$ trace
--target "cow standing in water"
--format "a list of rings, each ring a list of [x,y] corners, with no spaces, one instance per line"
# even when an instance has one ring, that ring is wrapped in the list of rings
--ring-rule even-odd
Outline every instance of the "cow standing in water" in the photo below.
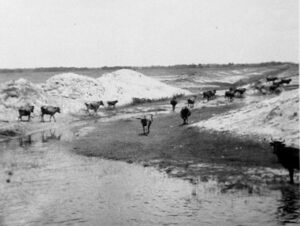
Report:
[[[23,106],[18,109],[19,115],[18,120],[22,121],[22,116],[28,116],[28,121],[30,121],[31,115],[32,112],[33,114],[34,110],[34,106],[30,105],[25,105],[27,106]]]
[[[138,118],[136,119],[140,119],[143,129],[143,135],[148,135],[150,132],[150,128],[153,121],[153,116],[151,113],[150,118],[148,118],[145,116],[142,118]]]
[[[175,108],[178,102],[177,101],[175,97],[171,99],[173,100],[170,101],[170,103],[172,106],[172,111],[175,111]]]
[[[273,153],[277,155],[278,160],[282,165],[285,168],[289,171],[290,183],[294,185],[294,181],[293,177],[294,173],[294,169],[298,169],[299,171],[299,150],[298,148],[290,147],[285,147],[287,146],[283,143],[285,142],[277,141],[273,141],[269,143],[271,144],[269,145],[273,147]]]
[[[183,125],[188,124],[188,118],[191,114],[191,112],[189,108],[187,107],[183,107],[181,110],[180,114],[182,119],[183,119]]]

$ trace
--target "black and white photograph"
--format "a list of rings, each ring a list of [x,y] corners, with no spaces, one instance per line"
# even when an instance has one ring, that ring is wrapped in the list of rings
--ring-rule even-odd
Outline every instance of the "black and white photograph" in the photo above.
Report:
[[[174,226],[300,226],[299,116],[299,0],[0,0],[0,226]]]

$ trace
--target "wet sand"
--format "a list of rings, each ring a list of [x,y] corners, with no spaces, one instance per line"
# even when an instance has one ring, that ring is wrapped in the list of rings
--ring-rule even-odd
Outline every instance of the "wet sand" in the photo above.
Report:
[[[170,175],[183,178],[193,182],[197,180],[206,180],[209,178],[217,178],[221,181],[227,181],[228,177],[233,180],[229,183],[241,184],[252,187],[253,183],[285,183],[288,179],[287,172],[283,171],[283,175],[276,175],[271,169],[282,169],[271,149],[267,141],[251,137],[234,135],[227,132],[216,132],[204,130],[186,125],[183,125],[177,108],[177,112],[169,112],[166,114],[157,114],[152,125],[150,134],[146,136],[142,134],[142,127],[139,120],[133,117],[103,122],[103,121],[94,121],[86,126],[89,128],[93,127],[83,136],[79,136],[72,143],[72,151],[78,154],[86,156],[98,157],[108,159],[125,161],[130,163],[137,162],[147,167],[152,166],[166,172]],[[190,119],[190,123],[206,119],[214,115],[239,107],[240,102],[221,106],[197,108],[193,110]],[[249,167],[254,169],[258,172],[256,174],[253,169],[249,174]],[[269,172],[265,172],[266,167],[270,169]],[[166,104],[166,102],[157,104],[160,105]],[[260,171],[261,167],[265,170]],[[208,168],[206,164],[210,164]],[[299,177],[295,180],[299,181]]]

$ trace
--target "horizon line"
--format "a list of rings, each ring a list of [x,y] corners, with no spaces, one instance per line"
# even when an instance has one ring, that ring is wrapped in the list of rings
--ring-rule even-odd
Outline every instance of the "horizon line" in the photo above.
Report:
[[[0,68],[0,71],[8,70],[6,71],[15,70],[27,70],[48,69],[95,69],[126,68],[148,68],[163,67],[194,66],[232,66],[237,65],[235,66],[247,65],[251,65],[278,64],[299,64],[299,62],[285,61],[262,61],[264,62],[248,63],[236,63],[232,62],[224,63],[198,63],[182,64],[162,65],[147,65],[139,66],[127,65],[123,65],[105,66],[107,65],[101,66],[90,67],[88,66],[83,66],[79,67],[75,66],[46,66],[30,67],[26,67],[6,68]]]

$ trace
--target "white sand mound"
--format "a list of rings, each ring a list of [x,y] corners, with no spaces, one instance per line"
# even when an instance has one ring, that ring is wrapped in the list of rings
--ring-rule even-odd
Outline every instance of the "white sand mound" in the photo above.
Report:
[[[168,97],[179,94],[189,94],[188,91],[172,87],[142,74],[132,70],[123,69],[111,73],[105,74],[97,79],[92,78],[82,75],[71,73],[65,73],[56,75],[47,80],[45,85],[42,85],[45,92],[51,96],[55,96],[58,104],[63,110],[65,112],[78,112],[79,110],[86,109],[84,103],[90,101],[97,101],[101,100],[105,102],[108,101],[118,100],[118,106],[132,103],[133,98],[141,98],[154,99],[152,100]]]
[[[5,83],[0,85],[0,120],[7,120],[9,121],[18,119],[18,113],[17,109],[21,106],[28,104],[35,106],[35,110],[33,115],[37,115],[36,109],[43,105],[47,103],[49,99],[46,94],[38,85],[34,84],[27,80],[23,79],[21,79],[14,81],[9,81]]]
[[[104,87],[93,78],[86,76],[73,73],[63,73],[54,76],[48,79],[45,84],[41,85],[46,93],[50,96],[54,98],[56,102],[56,106],[60,106],[62,113],[77,113],[82,110],[86,108],[84,102],[97,101],[101,100],[105,92]]]
[[[86,109],[84,102],[103,100],[104,101],[118,100],[117,106],[131,103],[134,98],[145,98],[154,100],[180,94],[189,94],[188,91],[172,87],[142,74],[131,70],[120,70],[104,75],[97,79],[82,75],[71,73],[65,73],[56,75],[48,79],[45,84],[34,84],[24,79],[20,79],[16,81],[10,81],[0,86],[0,120],[16,120],[18,116],[18,108],[26,104],[30,104],[35,106],[34,114],[39,116],[41,105],[51,105],[60,107],[62,113],[77,113]]]
[[[120,104],[127,104],[131,102],[133,98],[139,98],[156,99],[172,97],[174,95],[184,94],[185,95],[190,94],[189,91],[173,87],[135,71],[126,69],[122,69],[114,72],[105,74],[97,79],[99,83],[105,87],[105,93],[103,97],[104,100],[112,100],[116,99],[119,100]]]
[[[299,147],[299,91],[297,88],[296,90],[286,91],[280,95],[272,98],[263,100],[257,103],[250,104],[240,109],[231,111],[211,118],[205,121],[194,124],[196,126],[221,131],[232,131],[239,134],[244,134],[257,135],[269,139],[285,139],[286,144]]]
[[[103,95],[105,91],[104,87],[98,83],[96,79],[91,78],[87,76],[75,74],[76,73],[63,73],[54,76],[48,79],[43,87],[43,88],[49,95],[61,97],[73,99],[77,99],[94,100],[100,100]]]

